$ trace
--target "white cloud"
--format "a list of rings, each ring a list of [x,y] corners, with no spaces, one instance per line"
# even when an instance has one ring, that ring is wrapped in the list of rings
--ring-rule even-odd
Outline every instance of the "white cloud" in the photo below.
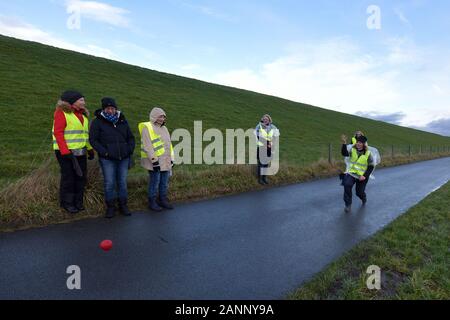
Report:
[[[450,116],[447,104],[450,99],[450,82],[448,75],[450,60],[446,52],[432,48],[418,47],[410,38],[391,38],[376,52],[365,51],[347,38],[338,38],[329,40],[289,46],[286,54],[255,68],[243,68],[223,71],[211,76],[203,77],[204,80],[272,95],[351,114],[358,112],[368,113],[375,111],[382,115],[397,115],[396,123],[407,126],[424,126],[431,121]]]
[[[95,45],[90,44],[82,46],[78,46],[74,43],[70,43],[38,28],[32,25],[15,18],[0,16],[0,34],[24,40],[33,41],[52,46],[60,48],[79,52],[100,57],[111,59],[115,58],[114,54],[109,49],[101,48]]]
[[[363,112],[359,111],[355,113],[358,116],[368,118],[375,120],[381,121],[398,125],[402,123],[402,119],[404,119],[406,115],[404,112],[385,113],[381,113],[376,111],[368,112]]]
[[[444,94],[444,91],[439,85],[435,84],[433,85],[432,86],[432,87],[434,91],[437,95],[441,95]]]
[[[353,113],[365,106],[366,110],[376,109],[380,106],[394,103],[399,98],[393,88],[394,74],[389,71],[378,70],[379,62],[371,56],[361,53],[359,49],[346,39],[340,38],[319,43],[296,46],[291,46],[290,53],[271,62],[264,64],[259,70],[249,69],[233,70],[216,75],[215,80],[220,83],[283,97],[289,99],[345,112]]]
[[[450,137],[450,118],[442,118],[431,122],[423,126],[415,126],[415,128],[421,130],[430,132]]]
[[[424,62],[424,57],[426,54],[423,50],[417,47],[411,39],[407,38],[398,37],[396,38],[390,38],[384,42],[387,48],[389,53],[388,54],[387,60],[390,64],[397,65],[416,64],[420,64]]]
[[[130,23],[126,16],[129,12],[128,10],[121,8],[112,6],[108,4],[100,2],[94,1],[68,0],[66,3],[66,7],[68,12],[72,12],[74,11],[79,12],[82,18],[90,19],[96,21],[109,24],[118,27],[124,27],[126,28],[130,26]]]

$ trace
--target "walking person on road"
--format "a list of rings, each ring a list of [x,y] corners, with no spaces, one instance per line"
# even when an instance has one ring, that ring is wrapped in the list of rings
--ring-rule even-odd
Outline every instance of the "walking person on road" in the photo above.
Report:
[[[95,112],[96,119],[92,123],[90,131],[90,143],[97,152],[99,156],[99,161],[102,171],[104,179],[104,196],[107,209],[106,208],[105,218],[114,218],[116,210],[116,202],[118,202],[120,213],[126,216],[131,216],[128,206],[128,198],[127,181],[128,171],[132,162],[132,158],[135,148],[135,138],[123,113],[118,107],[115,100],[112,98],[106,97],[101,100],[102,108]]]
[[[344,134],[341,138],[343,143],[342,148],[342,156],[350,158],[350,162],[349,167],[343,179],[344,192],[345,212],[347,213],[351,212],[352,200],[352,190],[354,185],[356,184],[356,194],[361,200],[364,206],[367,202],[367,196],[365,190],[370,177],[375,167],[375,161],[367,145],[367,138],[364,136],[360,136],[356,138],[356,143],[353,145],[347,145],[347,138]]]
[[[86,210],[83,203],[84,197],[84,191],[87,180],[87,159],[94,160],[95,154],[89,142],[89,126],[88,113],[84,96],[79,91],[65,91],[58,101],[54,115],[53,134],[53,148],[60,167],[61,173],[59,199],[61,207],[71,214],[76,214],[81,211]]]
[[[171,137],[166,126],[167,117],[165,111],[161,108],[154,108],[150,114],[150,121],[139,124],[139,130],[141,137],[141,164],[149,173],[149,180],[148,193],[149,209],[156,212],[160,212],[164,209],[172,210],[174,207],[169,203],[168,194],[169,183],[172,172],[174,157],[173,147],[171,141]]]

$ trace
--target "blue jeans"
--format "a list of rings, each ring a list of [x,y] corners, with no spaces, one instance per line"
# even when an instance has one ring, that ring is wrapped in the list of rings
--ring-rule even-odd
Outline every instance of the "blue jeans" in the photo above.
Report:
[[[149,198],[156,198],[158,194],[158,190],[159,191],[159,195],[160,199],[167,198],[168,192],[168,187],[169,183],[170,173],[169,171],[162,171],[164,172],[158,171],[149,171],[149,179],[148,194]]]
[[[100,158],[100,165],[103,173],[104,179],[104,184],[105,202],[111,202],[117,199],[127,199],[128,195],[127,188],[127,178],[130,159],[128,158],[120,161],[118,160],[111,160]]]

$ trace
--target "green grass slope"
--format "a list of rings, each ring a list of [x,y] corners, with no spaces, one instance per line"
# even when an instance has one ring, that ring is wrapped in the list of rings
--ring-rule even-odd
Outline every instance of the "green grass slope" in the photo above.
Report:
[[[2,115],[0,119],[1,151],[1,175],[3,179],[13,179],[22,176],[39,165],[51,149],[51,131],[54,106],[61,92],[69,88],[75,88],[85,93],[91,113],[98,108],[100,99],[104,96],[114,96],[122,107],[137,135],[137,124],[148,119],[148,113],[153,105],[161,105],[167,110],[169,119],[168,128],[193,128],[193,120],[202,120],[205,128],[253,128],[263,113],[270,113],[282,133],[281,161],[292,164],[307,163],[327,154],[326,144],[332,142],[339,146],[338,136],[342,133],[350,133],[359,128],[366,132],[372,145],[388,147],[393,143],[404,149],[408,145],[450,145],[450,138],[327,110],[274,97],[149,70],[125,64],[21,40],[0,36],[0,107]]]

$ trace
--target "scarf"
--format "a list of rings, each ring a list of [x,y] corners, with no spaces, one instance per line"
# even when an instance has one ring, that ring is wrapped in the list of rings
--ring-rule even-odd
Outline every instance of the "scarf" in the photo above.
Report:
[[[101,113],[102,116],[108,121],[115,125],[119,121],[120,115],[120,111],[119,111],[114,114],[115,115],[110,115],[104,112]]]

